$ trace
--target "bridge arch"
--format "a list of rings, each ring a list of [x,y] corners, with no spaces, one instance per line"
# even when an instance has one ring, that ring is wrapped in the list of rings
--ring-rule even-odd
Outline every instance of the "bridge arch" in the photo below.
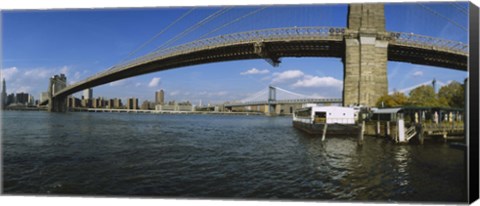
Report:
[[[350,64],[348,58],[353,55],[346,50],[350,49],[361,51],[355,47],[349,47],[349,42],[356,44],[373,38],[373,44],[385,44],[385,61],[389,60],[444,67],[467,71],[468,46],[464,43],[408,33],[387,32],[383,29],[352,26],[360,23],[352,20],[349,24],[349,28],[327,27],[295,27],[266,29],[229,34],[200,40],[169,48],[146,55],[124,64],[118,65],[69,86],[56,93],[51,97],[62,99],[71,94],[89,88],[126,78],[149,73],[187,66],[216,62],[250,59],[266,59],[274,65],[280,63],[279,59],[283,57],[337,57],[344,59],[344,65]],[[358,11],[363,11],[356,6],[350,6],[349,15],[353,18],[359,15],[366,15]],[[371,10],[382,10],[379,15],[383,15],[383,5],[375,4],[369,4]],[[372,103],[367,101],[367,105]]]

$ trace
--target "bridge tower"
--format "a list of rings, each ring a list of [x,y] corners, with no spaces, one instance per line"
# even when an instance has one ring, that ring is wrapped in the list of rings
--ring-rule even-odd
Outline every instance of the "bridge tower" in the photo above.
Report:
[[[268,115],[274,115],[276,111],[276,88],[272,86],[269,86],[268,105]]]
[[[345,106],[357,104],[367,106],[374,106],[378,98],[388,93],[387,68],[387,60],[388,34],[385,30],[385,26],[384,5],[380,3],[368,3],[366,4],[350,4],[348,14],[348,27],[345,33],[344,42],[345,40],[345,53],[343,58],[344,68],[344,78],[343,105]]]
[[[67,86],[66,83],[67,80],[65,75],[63,74],[59,74],[61,75],[55,75],[50,78],[48,92],[48,97],[49,101],[48,106],[48,111],[51,112],[66,112],[67,108],[67,96],[58,96],[54,97],[55,94]]]

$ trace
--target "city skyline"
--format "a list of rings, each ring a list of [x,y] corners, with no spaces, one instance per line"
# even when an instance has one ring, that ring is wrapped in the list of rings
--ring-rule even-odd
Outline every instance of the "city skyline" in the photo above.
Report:
[[[196,9],[183,21],[134,55],[129,54],[191,8],[113,9],[88,11],[80,10],[50,11],[7,11],[3,13],[4,29],[4,66],[1,74],[10,83],[11,93],[27,92],[39,99],[41,92],[47,91],[48,79],[53,74],[66,73],[68,83],[73,83],[105,70],[115,64],[147,53],[203,18],[219,10],[220,6]],[[130,97],[139,97],[139,102],[155,100],[154,92],[161,89],[165,91],[165,100],[217,103],[243,99],[272,84],[299,93],[317,97],[341,97],[343,82],[343,65],[340,58],[283,58],[280,66],[275,68],[263,60],[246,60],[216,63],[185,67],[124,79],[93,88],[97,97],[126,99]],[[293,26],[346,26],[347,4],[334,5],[292,6],[273,6],[265,9],[254,16],[210,35],[210,36],[262,28]],[[408,4],[385,4],[388,31],[410,32],[453,40],[467,42],[467,33],[457,26],[433,15],[414,3]],[[461,83],[468,73],[449,69],[396,62],[387,62],[389,91],[400,90],[436,79],[440,86],[454,80]],[[204,28],[189,35],[176,44],[188,42],[233,19],[262,7],[257,6],[236,7],[222,19],[212,22]],[[424,3],[430,7],[466,26],[467,18],[454,8],[444,4]],[[272,15],[286,9],[292,10],[289,14],[281,16],[279,20],[264,20],[264,16]],[[414,26],[401,18],[389,18],[390,15],[403,16],[407,18],[420,18]],[[255,19],[262,19],[253,25],[249,25]],[[82,93],[78,92],[74,96],[81,97]]]

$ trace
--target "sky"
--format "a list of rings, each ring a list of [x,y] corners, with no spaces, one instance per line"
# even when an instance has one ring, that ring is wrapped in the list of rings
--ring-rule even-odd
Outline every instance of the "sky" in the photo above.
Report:
[[[222,11],[222,7],[172,7],[161,8],[54,10],[2,10],[2,77],[7,81],[7,93],[28,92],[38,99],[41,92],[46,91],[49,77],[61,73],[66,74],[69,84],[75,83],[112,66],[152,52],[179,34],[215,12]],[[341,98],[343,83],[343,65],[340,58],[281,58],[282,63],[277,67],[273,67],[263,59],[220,62],[184,67],[138,76],[110,83],[93,88],[93,97],[120,98],[137,97],[141,100],[155,100],[155,90],[164,89],[166,101],[190,101],[197,105],[201,100],[203,104],[248,99],[271,85],[308,96],[327,98]],[[323,5],[291,6],[271,6],[213,33],[211,31],[235,19],[263,8],[263,6],[250,6],[234,7],[175,42],[166,46],[175,46],[195,40],[204,35],[208,37],[244,31],[271,28],[299,26],[315,26],[346,27],[348,6],[344,3]],[[386,27],[387,31],[409,32],[467,43],[468,33],[465,29],[468,25],[468,19],[465,11],[469,5],[465,3],[389,3],[385,5]],[[469,73],[450,69],[389,61],[387,67],[387,72],[390,91],[401,91],[436,79],[440,86],[451,81],[463,82]],[[185,13],[187,15],[163,33],[161,31]],[[83,94],[79,92],[73,95],[79,97]],[[146,46],[140,47],[146,42],[150,42]]]

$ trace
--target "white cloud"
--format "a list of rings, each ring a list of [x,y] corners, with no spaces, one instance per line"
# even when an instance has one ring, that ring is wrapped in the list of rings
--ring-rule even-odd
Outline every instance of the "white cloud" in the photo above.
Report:
[[[36,68],[37,69],[32,69],[24,71],[23,74],[26,78],[27,77],[35,79],[46,79],[54,75],[55,73],[56,72],[52,69]]]
[[[160,82],[160,78],[159,77],[155,77],[149,82],[148,86],[151,87],[156,87],[158,86]]]
[[[58,71],[61,73],[66,75],[67,76],[70,69],[68,68],[70,67],[64,66]]]
[[[14,92],[15,93],[19,93],[21,92],[28,93],[32,91],[32,88],[29,86],[21,86],[17,88],[16,88]]]
[[[142,83],[137,83],[136,82],[135,87],[138,87],[142,85]]]
[[[413,76],[422,76],[423,74],[423,72],[421,71],[417,71],[413,73]]]
[[[264,70],[259,70],[255,68],[252,68],[252,69],[239,73],[242,75],[246,75],[261,74],[266,74],[270,72],[270,71],[266,69]]]
[[[126,84],[127,83],[126,79],[123,79],[119,80],[109,83],[109,86],[115,87],[118,86],[122,86]]]
[[[302,79],[298,81],[291,86],[296,87],[332,87],[341,88],[343,85],[343,81],[336,79],[332,77],[327,77],[311,76],[307,75]]]
[[[171,93],[170,91],[170,96],[175,96],[181,93],[179,92],[181,91],[172,91]]]
[[[8,68],[1,70],[1,74],[2,78],[3,78],[7,81],[12,79],[12,77],[16,75],[18,73],[18,69],[15,67],[10,67],[12,68]]]
[[[302,71],[298,70],[289,70],[279,73],[275,73],[273,74],[273,78],[272,83],[277,83],[282,82],[288,80],[299,78],[305,75],[304,74]]]

